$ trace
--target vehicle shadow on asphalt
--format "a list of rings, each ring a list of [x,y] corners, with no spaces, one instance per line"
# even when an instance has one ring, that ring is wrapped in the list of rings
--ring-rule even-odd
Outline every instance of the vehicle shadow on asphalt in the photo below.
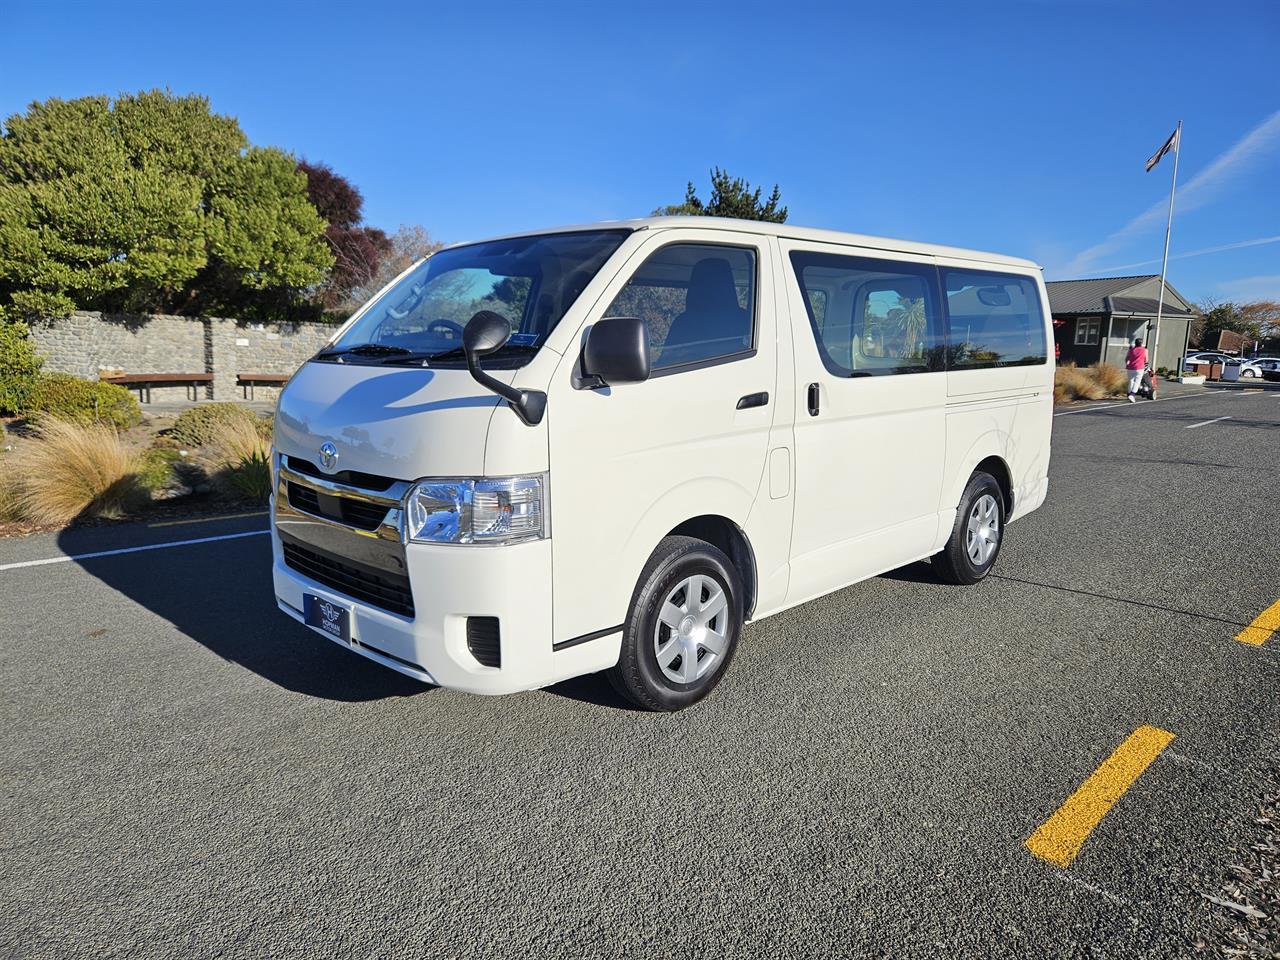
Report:
[[[611,709],[635,712],[646,712],[616,692],[604,673],[598,673],[571,678],[545,688],[545,692],[590,705]]]
[[[908,583],[940,585],[945,584],[935,573],[929,561],[921,560],[881,574],[879,578]]]
[[[81,569],[143,608],[171,623],[178,631],[224,659],[240,665],[276,685],[307,696],[348,703],[417,695],[437,689],[367,660],[310,631],[277,610],[272,583],[270,541],[264,536],[158,552],[76,560]]]

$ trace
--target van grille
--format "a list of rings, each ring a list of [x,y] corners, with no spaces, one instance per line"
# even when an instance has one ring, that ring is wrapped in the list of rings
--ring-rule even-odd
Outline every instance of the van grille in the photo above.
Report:
[[[375,503],[322,493],[310,487],[289,480],[288,485],[289,502],[292,507],[305,513],[338,521],[361,530],[375,530],[382,524],[389,510],[388,505]]]
[[[283,555],[286,565],[313,580],[355,599],[394,613],[409,617],[414,615],[413,599],[408,577],[368,567],[304,544],[280,532]]]
[[[326,475],[314,463],[291,456],[285,458],[287,467],[297,473],[378,492],[387,490],[397,481],[392,478],[356,471],[345,470]]]
[[[501,667],[501,655],[499,621],[497,617],[487,617],[473,616],[466,619],[468,649],[476,660],[483,665],[496,668]]]

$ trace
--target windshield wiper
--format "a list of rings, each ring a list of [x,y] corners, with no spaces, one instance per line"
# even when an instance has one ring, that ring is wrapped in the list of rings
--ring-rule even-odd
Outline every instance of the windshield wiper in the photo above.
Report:
[[[432,353],[411,352],[403,355],[388,356],[383,362],[390,365],[407,362],[430,361],[457,359],[465,359],[465,349],[460,346]],[[541,348],[528,344],[506,344],[489,356],[500,356],[504,353],[514,352],[521,353],[531,353],[536,352]]]
[[[407,348],[385,344],[371,343],[365,343],[349,348],[332,348],[320,352],[317,357],[321,359],[326,359],[349,354],[361,356],[401,356],[413,353]]]

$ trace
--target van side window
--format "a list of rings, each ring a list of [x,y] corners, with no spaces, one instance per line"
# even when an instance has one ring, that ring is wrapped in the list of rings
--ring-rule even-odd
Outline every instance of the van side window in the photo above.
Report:
[[[657,370],[744,354],[752,350],[756,280],[756,256],[754,250],[729,246],[677,243],[663,247],[647,257],[603,315],[618,317],[639,317],[645,321],[649,335],[652,369]]]
[[[805,251],[791,252],[791,263],[803,295],[810,323],[824,365],[834,376],[851,377],[937,371],[943,369],[940,310],[937,301],[935,268],[926,265]]]
[[[1038,289],[1033,279],[1021,276],[943,268],[948,320],[950,365],[956,369],[1042,364],[1047,362],[1046,334]]]

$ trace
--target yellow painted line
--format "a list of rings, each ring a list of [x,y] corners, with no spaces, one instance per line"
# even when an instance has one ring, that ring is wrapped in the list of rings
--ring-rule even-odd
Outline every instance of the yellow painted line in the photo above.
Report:
[[[252,517],[265,516],[268,511],[259,511],[247,513],[224,515],[184,520],[176,520],[156,522],[147,524],[148,528],[184,525]]]
[[[1252,623],[1236,636],[1236,640],[1249,645],[1260,646],[1270,637],[1272,633],[1280,629],[1280,599],[1257,616]]]
[[[1089,835],[1119,798],[1126,792],[1149,765],[1174,738],[1174,734],[1149,726],[1142,726],[1129,735],[1081,786],[1024,843],[1033,855],[1056,866],[1065,868],[1073,862]]]

